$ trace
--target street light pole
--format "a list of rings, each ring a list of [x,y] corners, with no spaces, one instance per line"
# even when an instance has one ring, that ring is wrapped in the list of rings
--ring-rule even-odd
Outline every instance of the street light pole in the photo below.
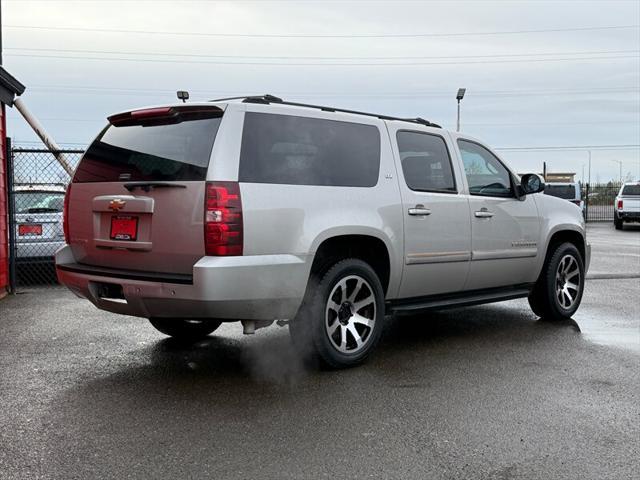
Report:
[[[464,97],[466,90],[466,88],[459,88],[456,96],[457,104],[457,116],[456,131],[459,132],[460,130],[460,103],[461,101]]]
[[[619,165],[619,180],[622,185],[622,164],[623,162],[619,160],[612,159],[612,161],[618,163]]]

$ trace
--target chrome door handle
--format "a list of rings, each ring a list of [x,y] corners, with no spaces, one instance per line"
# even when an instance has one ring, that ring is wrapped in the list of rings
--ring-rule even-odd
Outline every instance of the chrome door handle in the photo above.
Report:
[[[489,211],[486,209],[482,209],[479,211],[477,211],[474,213],[475,217],[480,218],[490,218],[494,216],[494,213]]]
[[[426,216],[431,214],[431,210],[427,208],[425,208],[423,204],[419,204],[414,207],[408,209],[408,214],[414,216]]]

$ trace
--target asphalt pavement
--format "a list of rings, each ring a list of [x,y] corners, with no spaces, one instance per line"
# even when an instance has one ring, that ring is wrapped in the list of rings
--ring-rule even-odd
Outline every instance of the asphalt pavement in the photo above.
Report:
[[[255,479],[381,478],[395,479],[639,479],[640,468],[640,228],[617,232],[609,223],[588,227],[594,258],[582,305],[572,321],[555,324],[535,318],[525,300],[440,312],[409,318],[389,318],[381,345],[369,362],[358,368],[336,372],[320,371],[303,366],[291,349],[286,328],[271,327],[243,337],[239,324],[226,324],[206,340],[189,348],[159,334],[144,320],[102,312],[62,288],[32,289],[0,301],[0,479],[178,478]]]

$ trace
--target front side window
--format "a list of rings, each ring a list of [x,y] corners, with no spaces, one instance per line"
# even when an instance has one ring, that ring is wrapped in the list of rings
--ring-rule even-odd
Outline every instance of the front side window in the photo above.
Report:
[[[409,131],[398,131],[397,140],[403,172],[406,184],[411,190],[420,191],[445,192],[455,192],[456,188],[449,153],[444,139],[438,135]]]
[[[470,194],[484,196],[505,197],[509,197],[513,196],[513,190],[511,184],[511,176],[509,172],[502,164],[489,150],[473,142],[462,140],[458,140],[458,145],[461,153]]]
[[[379,130],[376,126],[346,122],[287,115],[247,112],[243,130],[239,172],[239,182],[302,185],[371,187],[376,185],[378,181],[380,161],[380,137]]]

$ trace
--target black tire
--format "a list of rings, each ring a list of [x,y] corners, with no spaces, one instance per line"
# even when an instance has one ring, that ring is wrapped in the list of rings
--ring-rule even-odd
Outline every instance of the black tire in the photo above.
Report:
[[[572,243],[563,243],[555,246],[548,254],[546,262],[533,290],[529,296],[529,303],[533,312],[540,317],[547,320],[558,321],[570,318],[579,307],[583,293],[585,277],[583,259],[577,248]],[[576,285],[578,288],[567,287],[567,285]],[[566,266],[567,271],[562,273]]]
[[[616,230],[622,230],[623,228],[623,222],[621,218],[620,220],[614,212],[614,226]]]
[[[220,326],[222,322],[215,320],[195,320],[166,318],[152,318],[148,320],[157,330],[164,334],[177,339],[188,341],[196,341],[206,337]]]
[[[297,315],[290,323],[289,328],[294,346],[305,358],[319,361],[323,366],[335,369],[351,367],[362,363],[376,347],[381,335],[384,319],[384,291],[378,276],[368,264],[358,259],[348,258],[337,262],[318,275],[311,278],[306,297]],[[369,323],[359,323],[365,321]]]

